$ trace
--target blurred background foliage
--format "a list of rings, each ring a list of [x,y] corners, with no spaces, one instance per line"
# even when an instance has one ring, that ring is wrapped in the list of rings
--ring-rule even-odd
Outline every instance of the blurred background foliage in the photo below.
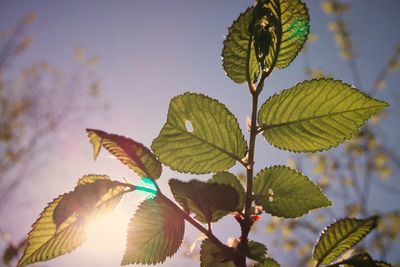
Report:
[[[79,112],[98,109],[100,92],[99,81],[96,75],[95,68],[98,62],[98,58],[94,56],[86,58],[83,49],[77,47],[71,60],[75,61],[73,71],[67,71],[50,64],[44,60],[37,60],[26,65],[15,67],[18,57],[28,50],[35,37],[29,33],[29,26],[36,21],[36,16],[33,12],[23,17],[14,25],[0,31],[0,204],[0,216],[5,216],[10,199],[29,174],[45,166],[50,157],[52,150],[62,138],[62,128],[78,119],[81,120],[84,112]],[[6,244],[2,260],[5,265],[10,264],[12,260],[18,256],[25,244],[25,239],[17,240],[0,228],[0,241]]]

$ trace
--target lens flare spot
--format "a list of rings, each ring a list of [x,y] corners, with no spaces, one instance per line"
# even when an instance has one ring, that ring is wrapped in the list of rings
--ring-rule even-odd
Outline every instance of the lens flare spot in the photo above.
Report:
[[[104,252],[117,251],[122,251],[125,243],[126,237],[126,230],[128,225],[129,219],[128,217],[124,216],[118,211],[113,212],[108,214],[98,216],[88,223],[85,232],[87,239],[84,246],[93,253],[104,254]]]

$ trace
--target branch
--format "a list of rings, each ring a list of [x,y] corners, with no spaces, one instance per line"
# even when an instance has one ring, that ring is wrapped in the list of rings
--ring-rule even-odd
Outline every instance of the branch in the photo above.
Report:
[[[228,247],[221,242],[212,232],[208,230],[199,223],[194,219],[187,213],[175,204],[172,200],[167,197],[160,191],[158,191],[158,197],[165,201],[174,209],[179,213],[180,213],[182,217],[196,228],[201,232],[216,245],[219,249],[228,255],[232,256],[232,259],[236,256],[233,250]]]

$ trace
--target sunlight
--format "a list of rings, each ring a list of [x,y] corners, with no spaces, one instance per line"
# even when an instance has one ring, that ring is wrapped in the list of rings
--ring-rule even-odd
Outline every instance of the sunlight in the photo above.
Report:
[[[129,219],[120,212],[116,211],[108,214],[102,215],[96,218],[87,225],[86,230],[87,240],[85,244],[86,248],[95,253],[101,253],[121,250],[125,244],[126,236],[126,230],[128,225]]]

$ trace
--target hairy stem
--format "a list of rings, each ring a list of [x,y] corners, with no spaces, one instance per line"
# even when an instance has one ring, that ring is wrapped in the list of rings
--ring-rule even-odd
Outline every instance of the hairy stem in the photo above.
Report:
[[[249,217],[252,200],[253,173],[254,160],[255,148],[255,144],[257,133],[257,125],[256,121],[258,102],[258,94],[254,93],[252,95],[252,107],[251,124],[249,144],[248,157],[248,163],[246,168],[247,172],[247,181],[246,192],[245,213],[245,217]]]
[[[251,227],[253,223],[251,219],[251,214],[252,200],[253,183],[254,169],[254,161],[255,147],[256,137],[258,133],[257,130],[257,125],[258,97],[261,91],[263,86],[264,80],[267,77],[263,75],[256,89],[253,83],[248,83],[249,87],[252,97],[252,109],[251,120],[250,135],[248,149],[246,172],[247,179],[246,186],[246,194],[244,214],[244,220],[240,224],[241,228],[241,232],[240,243],[238,247],[239,253],[244,256],[239,256],[235,262],[236,265],[240,267],[246,266],[246,259],[245,255],[248,250],[248,237]]]

